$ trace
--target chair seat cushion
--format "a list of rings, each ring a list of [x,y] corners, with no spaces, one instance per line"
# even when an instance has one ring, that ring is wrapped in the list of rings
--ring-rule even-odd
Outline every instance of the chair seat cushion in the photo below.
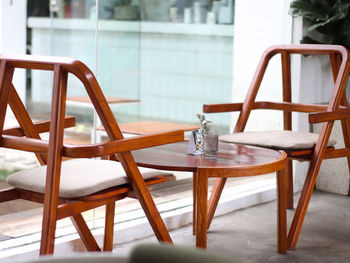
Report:
[[[129,182],[124,170],[120,163],[115,161],[88,159],[74,159],[62,162],[59,197],[70,198],[85,196],[112,187],[125,184]],[[41,193],[45,193],[46,170],[46,166],[37,167],[17,172],[8,176],[7,183],[17,188],[28,190]],[[148,179],[160,174],[156,170],[145,168],[139,168],[140,171],[144,179]]]
[[[225,142],[258,146],[270,148],[282,149],[286,150],[307,149],[312,149],[316,145],[319,134],[311,133],[300,132],[286,131],[266,131],[260,132],[249,132],[235,133],[227,135],[220,136],[220,140]],[[336,140],[330,139],[327,146],[333,146],[336,144]]]

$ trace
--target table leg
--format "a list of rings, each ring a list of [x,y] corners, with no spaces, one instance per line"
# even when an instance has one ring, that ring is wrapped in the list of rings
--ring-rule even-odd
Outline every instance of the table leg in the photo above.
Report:
[[[197,208],[197,191],[198,185],[197,172],[193,172],[193,191],[193,225],[192,223],[193,231],[193,235],[197,234],[196,233],[196,226],[197,218],[196,220]]]
[[[287,251],[287,219],[286,215],[287,205],[287,189],[288,191],[287,171],[288,167],[287,167],[282,170],[278,171],[277,172],[277,177],[276,175],[277,183],[277,204],[278,208],[277,219],[277,242],[278,252],[284,255]]]
[[[207,201],[208,191],[208,171],[205,169],[198,169],[197,172],[197,212],[196,221],[197,219],[196,226],[196,246],[202,248],[206,248],[207,246],[207,205],[208,199]]]

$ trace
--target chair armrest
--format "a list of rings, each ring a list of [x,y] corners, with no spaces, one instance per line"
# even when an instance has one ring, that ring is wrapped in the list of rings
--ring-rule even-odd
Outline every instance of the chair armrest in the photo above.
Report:
[[[98,144],[88,145],[74,145],[64,144],[62,150],[63,156],[74,158],[84,158],[99,157],[119,153],[127,152],[139,149],[177,142],[184,141],[184,131],[178,130],[164,133],[159,133],[147,135],[137,136],[129,138],[116,140]],[[47,153],[49,148],[49,141],[45,141],[40,139],[27,138],[4,134],[0,141],[0,147],[8,148],[37,153]]]
[[[258,102],[253,103],[252,109],[263,109],[278,110],[287,111],[294,112],[292,111],[299,112],[313,112],[317,111],[326,110],[327,105],[319,105],[305,104],[285,102],[260,101],[256,101]],[[241,111],[243,103],[228,103],[224,104],[203,104],[203,112],[208,113],[230,112],[235,111]]]
[[[74,158],[86,158],[97,157],[131,151],[149,147],[157,146],[170,143],[179,142],[184,140],[184,131],[179,130],[163,133],[158,133],[147,135],[137,136],[129,138],[111,141],[104,143],[93,145],[69,145],[65,144],[62,152],[64,156]]]
[[[39,121],[34,123],[34,125],[38,133],[48,132],[50,128],[50,121],[48,120],[44,120],[46,121]],[[10,128],[3,131],[3,134],[17,136],[25,136],[23,129],[20,127],[13,127],[15,128]],[[66,116],[65,119],[64,124],[64,128],[67,128],[74,127],[76,123],[75,117],[73,116]]]
[[[222,104],[204,104],[203,107],[203,112],[206,113],[216,113],[225,112],[240,111],[242,107],[243,103],[226,103]]]
[[[327,111],[314,113],[310,113],[308,117],[310,123],[317,123],[331,121],[337,120],[346,119],[350,118],[350,109],[348,108],[344,109],[342,109],[331,111]]]

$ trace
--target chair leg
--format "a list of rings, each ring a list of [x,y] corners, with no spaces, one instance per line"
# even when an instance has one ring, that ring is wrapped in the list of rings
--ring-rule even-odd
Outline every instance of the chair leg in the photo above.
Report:
[[[136,195],[136,196],[140,203],[156,236],[159,241],[167,242],[172,244],[172,240],[166,227],[153,200],[151,195],[142,177],[130,152],[122,153],[120,160],[122,164],[128,175],[131,174],[134,176],[128,176],[129,180]]]
[[[286,190],[288,185],[287,175],[288,177],[288,167],[284,167],[286,168],[282,170],[277,172],[277,177],[276,175],[277,183],[277,206],[278,210],[277,217],[277,242],[278,252],[282,254],[288,253],[287,252],[287,219],[286,215],[287,203],[287,194]]]
[[[288,235],[287,241],[289,249],[294,249],[298,240],[302,226],[305,216],[317,178],[319,168],[322,161],[322,158],[316,155],[317,158],[312,158],[310,165],[305,181],[298,203]]]
[[[55,232],[56,228],[56,219],[51,216],[50,217],[49,211],[45,211],[45,207],[44,209],[43,218],[42,229],[41,238],[40,251],[40,255],[49,255],[54,253]]]
[[[209,230],[210,225],[217,207],[220,197],[227,179],[228,178],[217,178],[215,182],[209,201],[208,208],[207,223],[207,227]]]
[[[160,215],[158,210],[155,205],[153,200],[149,192],[140,192],[140,195],[137,194],[138,198],[143,209],[154,232],[159,242],[160,241],[166,242],[168,243],[172,243],[172,240],[166,227]]]
[[[78,214],[73,216],[72,215],[71,219],[83,243],[88,251],[98,251],[100,252],[101,250],[98,245],[90,230],[81,214]]]
[[[112,251],[113,247],[114,226],[115,202],[108,204],[106,206],[105,225],[104,242],[103,250],[106,251]]]
[[[41,242],[40,247],[40,255],[46,255],[53,254],[54,252],[55,235],[56,227],[57,220],[56,219],[58,203],[58,190],[56,193],[49,188],[48,194],[45,194],[44,199],[43,217],[42,222]],[[48,185],[45,187],[48,188]]]
[[[293,161],[290,159],[288,159],[287,164],[287,171],[286,169],[287,177],[287,209],[293,209],[294,205],[294,200],[293,183]]]

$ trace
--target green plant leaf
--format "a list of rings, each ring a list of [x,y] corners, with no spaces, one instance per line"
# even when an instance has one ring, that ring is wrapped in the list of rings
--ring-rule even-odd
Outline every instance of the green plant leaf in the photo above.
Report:
[[[344,18],[344,15],[340,13],[338,14],[337,14],[323,22],[317,23],[309,27],[308,26],[308,31],[312,31],[320,27],[322,27],[328,24],[333,22]]]
[[[325,36],[325,40],[324,44],[335,44],[344,45],[350,49],[350,0],[293,0],[290,5],[289,13],[294,17],[302,16],[311,23],[308,28],[308,32],[317,31]],[[305,43],[319,43],[309,36],[304,36],[302,42]]]
[[[329,18],[325,12],[324,13],[324,9],[329,8],[331,8],[331,6],[326,6],[328,7],[321,6],[323,7],[314,4],[309,0],[296,0],[290,3],[290,12],[289,12],[293,17],[297,17],[299,16],[304,17],[312,21],[325,20]]]

